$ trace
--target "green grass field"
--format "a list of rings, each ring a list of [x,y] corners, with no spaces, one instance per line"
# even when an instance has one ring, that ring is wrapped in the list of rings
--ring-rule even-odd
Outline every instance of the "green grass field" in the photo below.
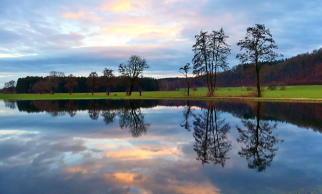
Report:
[[[126,96],[124,92],[112,92],[109,97],[104,93],[95,93],[93,96],[89,93],[75,93],[71,95],[65,93],[47,94],[0,94],[0,99],[9,100],[51,100],[74,99],[182,99],[201,100],[224,99],[237,99],[244,100],[267,101],[305,101],[322,102],[322,85],[311,85],[307,86],[286,86],[284,90],[281,90],[279,86],[274,90],[270,90],[266,87],[263,87],[263,98],[255,98],[255,90],[253,87],[250,91],[245,87],[225,87],[216,89],[215,97],[210,98],[206,97],[207,89],[205,88],[199,88],[195,91],[191,90],[191,96],[189,97],[186,96],[185,89],[181,89],[177,91],[165,91],[143,92],[141,97],[138,92],[134,92],[131,96]]]

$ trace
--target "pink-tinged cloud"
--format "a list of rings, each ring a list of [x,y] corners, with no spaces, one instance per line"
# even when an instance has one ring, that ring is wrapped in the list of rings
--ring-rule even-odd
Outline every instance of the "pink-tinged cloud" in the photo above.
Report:
[[[76,12],[66,12],[61,14],[61,17],[67,19],[83,21],[86,21],[97,22],[101,21],[101,18],[95,15],[88,12],[82,11],[78,11]]]
[[[111,0],[113,1],[109,1],[100,5],[100,9],[101,11],[105,11],[117,13],[124,13],[129,14],[141,11],[145,8],[148,3],[148,1],[146,0],[137,1],[125,0]]]

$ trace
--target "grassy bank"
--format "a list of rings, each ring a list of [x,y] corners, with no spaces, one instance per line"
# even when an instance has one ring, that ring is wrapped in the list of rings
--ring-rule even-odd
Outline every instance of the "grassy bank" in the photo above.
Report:
[[[258,98],[254,97],[255,91],[245,87],[229,87],[219,88],[216,92],[216,97],[208,98],[210,97],[205,97],[207,90],[206,88],[199,88],[195,91],[191,90],[191,96],[187,97],[185,94],[185,90],[183,89],[176,91],[165,91],[143,92],[141,97],[138,92],[134,92],[131,96],[126,96],[124,92],[112,92],[109,97],[104,93],[95,93],[93,96],[89,93],[75,93],[71,95],[65,93],[47,94],[0,94],[0,99],[9,100],[51,100],[74,99],[174,99],[178,99],[186,100],[184,99],[199,100],[227,100],[225,99],[234,100],[241,100],[264,101],[292,102],[318,102],[322,103],[322,85],[311,85],[309,86],[286,86],[284,89],[279,87],[273,90],[270,90],[266,87],[263,88],[263,98]]]

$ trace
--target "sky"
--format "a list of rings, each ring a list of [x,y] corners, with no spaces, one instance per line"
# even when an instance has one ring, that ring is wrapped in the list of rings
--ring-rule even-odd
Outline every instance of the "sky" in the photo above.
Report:
[[[178,69],[193,58],[192,48],[195,35],[202,30],[218,30],[222,26],[229,37],[228,42],[231,46],[232,52],[229,58],[230,67],[236,66],[238,62],[235,57],[239,50],[235,44],[244,37],[246,28],[258,23],[266,25],[270,30],[279,48],[279,52],[286,58],[322,47],[322,2],[318,0],[305,1],[301,0],[272,0],[268,1],[248,0],[239,1],[227,0],[146,0],[139,1],[121,0],[68,0],[30,0],[26,1],[18,0],[0,0],[0,87],[7,81],[30,75],[46,75],[52,70],[65,72],[65,74],[86,75],[93,71],[100,73],[106,67],[111,68],[117,71],[119,63],[125,63],[131,55],[140,55],[146,59],[150,67],[145,73],[146,76],[164,77],[171,76],[178,76]]]

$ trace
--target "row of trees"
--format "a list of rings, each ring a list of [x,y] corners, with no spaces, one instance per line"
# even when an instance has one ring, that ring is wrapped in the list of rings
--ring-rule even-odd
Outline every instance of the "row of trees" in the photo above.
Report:
[[[230,53],[230,48],[227,42],[227,36],[222,28],[217,31],[213,31],[210,33],[202,31],[195,36],[195,43],[192,47],[194,54],[192,61],[193,65],[193,74],[199,77],[204,77],[208,91],[208,96],[214,96],[217,82],[217,74],[219,70],[228,70],[227,57]],[[260,76],[260,71],[263,64],[272,62],[276,57],[281,56],[275,52],[277,46],[269,30],[262,24],[256,24],[255,26],[247,28],[246,36],[236,44],[240,47],[240,53],[235,56],[244,64],[249,63],[255,65],[256,75],[257,96],[261,98]],[[189,96],[190,82],[188,75],[187,77],[190,68],[190,64],[187,64],[179,70],[183,71],[185,75],[188,94]]]
[[[61,93],[67,92],[71,94],[74,92],[90,92],[94,95],[94,92],[106,92],[106,95],[110,95],[110,91],[125,91],[127,95],[131,95],[134,90],[139,91],[141,96],[142,91],[154,91],[159,90],[157,80],[150,78],[143,78],[143,71],[149,67],[145,59],[135,55],[130,57],[127,63],[119,65],[119,70],[120,76],[115,76],[112,69],[106,68],[102,71],[103,76],[99,76],[97,72],[91,72],[88,77],[76,77],[71,74],[67,76],[62,72],[58,72],[54,71],[50,72],[48,76],[44,77],[33,77],[19,78],[16,86],[15,81],[11,81],[5,84],[3,91],[5,93],[49,93],[53,94],[58,92]]]

